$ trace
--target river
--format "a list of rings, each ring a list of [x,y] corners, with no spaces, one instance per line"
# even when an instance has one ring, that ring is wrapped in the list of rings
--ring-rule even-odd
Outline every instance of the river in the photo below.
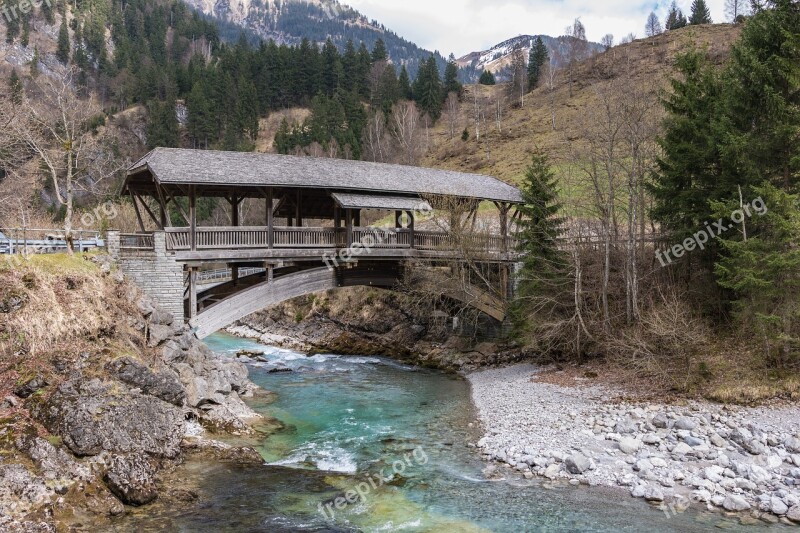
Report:
[[[206,464],[186,466],[202,476],[207,498],[192,512],[161,510],[157,516],[148,516],[146,510],[126,520],[123,530],[230,531],[366,531],[450,532],[605,531],[705,531],[714,528],[754,531],[718,514],[692,511],[662,510],[615,490],[552,484],[539,480],[527,481],[513,474],[502,480],[486,480],[481,472],[486,466],[475,449],[466,445],[481,438],[467,382],[458,377],[402,365],[388,359],[370,357],[308,356],[217,333],[205,342],[221,356],[232,357],[241,349],[263,352],[269,362],[250,365],[251,380],[277,395],[275,401],[253,405],[257,410],[282,422],[285,427],[266,438],[258,447],[267,463],[261,468]],[[270,373],[278,365],[292,372]]]

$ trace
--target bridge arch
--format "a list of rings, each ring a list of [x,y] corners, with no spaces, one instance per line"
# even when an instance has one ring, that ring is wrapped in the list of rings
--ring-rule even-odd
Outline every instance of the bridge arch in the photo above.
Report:
[[[362,286],[390,289],[397,286],[403,268],[397,262],[390,265],[361,265],[344,268],[331,269],[327,267],[315,268],[288,273],[279,277],[246,286],[204,309],[188,322],[193,329],[201,340],[251,314],[295,298],[332,289],[347,287]],[[474,287],[464,290],[447,294],[446,296],[478,310],[500,322],[507,318],[503,303],[486,292]]]

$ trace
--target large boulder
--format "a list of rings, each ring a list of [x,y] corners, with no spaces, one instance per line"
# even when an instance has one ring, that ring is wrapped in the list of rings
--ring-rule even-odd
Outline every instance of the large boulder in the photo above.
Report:
[[[145,452],[155,457],[174,458],[180,454],[180,443],[184,433],[184,415],[178,408],[155,397],[128,390],[117,383],[104,383],[97,379],[85,381],[81,378],[76,378],[62,384],[44,405],[34,407],[33,414],[53,433],[61,436],[65,445],[77,456],[93,456],[105,451],[125,454],[135,452]]]
[[[148,504],[157,498],[157,490],[155,482],[155,470],[148,457],[142,453],[135,453],[126,455],[112,455],[104,479],[107,486],[123,503],[136,506]]]
[[[183,405],[186,395],[186,391],[173,373],[165,369],[157,374],[141,363],[130,357],[123,357],[108,363],[107,368],[116,378],[127,384],[138,388],[144,393],[156,397],[179,407]]]

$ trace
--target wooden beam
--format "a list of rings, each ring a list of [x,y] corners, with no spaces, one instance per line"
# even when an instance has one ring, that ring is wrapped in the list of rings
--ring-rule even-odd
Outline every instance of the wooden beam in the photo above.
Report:
[[[140,199],[142,204],[142,206],[151,218],[156,226],[163,230],[165,228],[144,200],[145,199]]]
[[[268,229],[268,248],[272,249],[274,246],[274,213],[273,206],[274,202],[273,193],[273,188],[268,188],[266,196],[266,221]]]
[[[177,201],[174,196],[170,193],[168,189],[165,189],[165,191],[171,201],[175,204],[184,220],[188,225],[190,222],[189,217],[182,207]]]
[[[146,231],[138,204],[137,200],[138,196],[131,191],[132,204],[134,208],[138,223],[142,233],[145,233]]]
[[[295,210],[295,214],[296,224],[298,227],[302,227],[301,200],[301,191],[299,188],[296,193]]]
[[[346,209],[346,223],[347,243],[347,247],[350,248],[353,243],[353,215],[351,209]]]
[[[189,268],[189,316],[190,320],[195,318],[197,315],[197,268]]]
[[[190,234],[191,250],[196,252],[197,246],[196,217],[196,186],[191,184],[189,192],[189,216]]]
[[[156,189],[161,210],[161,225],[162,229],[166,228],[167,226],[172,227],[171,218],[168,211],[164,195],[161,187],[157,184]]]

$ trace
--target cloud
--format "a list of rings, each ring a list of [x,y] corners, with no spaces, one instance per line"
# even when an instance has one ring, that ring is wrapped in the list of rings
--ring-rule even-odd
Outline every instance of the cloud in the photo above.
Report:
[[[343,0],[348,4],[407,39],[429,50],[438,50],[445,56],[452,52],[459,56],[473,51],[486,49],[502,41],[520,34],[543,34],[555,36],[562,35],[575,18],[580,17],[586,27],[588,39],[598,42],[605,34],[612,33],[617,42],[630,33],[642,37],[647,16],[654,10],[664,21],[671,0],[654,0],[647,2],[624,0],[521,0]],[[708,0],[714,22],[724,22],[724,0]],[[678,5],[688,16],[692,0],[678,0]]]

